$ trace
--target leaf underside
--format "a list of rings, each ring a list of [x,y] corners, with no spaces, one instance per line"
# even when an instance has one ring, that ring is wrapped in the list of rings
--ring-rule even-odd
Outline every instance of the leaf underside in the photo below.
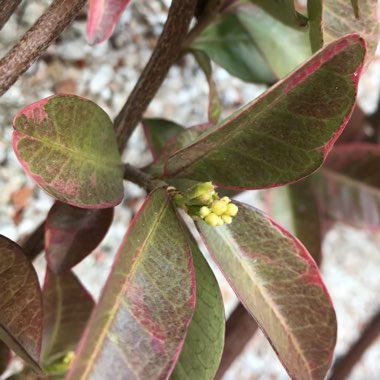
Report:
[[[40,354],[42,334],[42,297],[36,273],[32,265],[28,260],[18,245],[5,237],[0,235],[0,286],[2,295],[0,299],[0,339],[3,341],[28,364],[38,372],[40,371],[38,362]]]
[[[295,379],[323,379],[330,365],[336,339],[336,318],[329,296],[320,276],[317,266],[301,243],[289,233],[260,212],[245,204],[239,204],[239,211],[231,225],[213,228],[202,222],[196,224],[210,252],[243,304],[256,320],[270,342],[290,376]]]
[[[83,379],[100,380],[112,378],[128,379],[166,379],[172,371],[181,349],[195,306],[195,281],[190,249],[184,232],[177,220],[175,211],[164,189],[158,189],[149,195],[146,201],[132,223],[122,244],[100,300],[93,313],[71,369],[67,377],[68,380],[79,380]]]
[[[48,214],[45,225],[45,249],[48,266],[56,275],[70,269],[83,259],[95,249],[103,239],[109,228],[112,222],[113,216],[113,208],[95,210],[83,209],[61,203],[62,202],[55,202]]]
[[[354,143],[352,144],[343,144],[335,147],[330,154],[323,167],[314,178],[320,199],[320,203],[325,214],[334,220],[358,227],[378,230],[380,226],[380,149],[377,145],[362,143]]]
[[[72,95],[57,95],[42,100],[26,107],[17,114],[14,120],[13,145],[16,154],[23,167],[36,183],[52,196],[61,201],[78,207],[89,208],[105,208],[114,206],[121,202],[123,195],[123,173],[112,122],[106,113],[98,106],[89,100]]]
[[[189,238],[196,276],[196,305],[193,317],[189,326],[183,348],[175,368],[169,380],[210,380],[214,379],[223,352],[225,327],[224,306],[219,286],[213,273],[207,262],[200,251],[196,243],[189,233]]]
[[[183,178],[201,181],[212,181],[218,186],[234,189],[253,189],[277,186],[293,182],[310,174],[322,164],[327,154],[345,126],[352,111],[356,96],[356,90],[365,54],[365,41],[354,33],[334,42],[319,52],[303,65],[256,100],[236,112],[217,126],[208,130],[192,144],[177,152],[166,162],[164,178]]]
[[[68,352],[74,351],[81,337],[94,306],[94,301],[73,273],[70,271],[62,275],[58,276],[47,270],[43,291],[44,319],[44,328],[42,350],[42,364],[46,368],[63,358]]]

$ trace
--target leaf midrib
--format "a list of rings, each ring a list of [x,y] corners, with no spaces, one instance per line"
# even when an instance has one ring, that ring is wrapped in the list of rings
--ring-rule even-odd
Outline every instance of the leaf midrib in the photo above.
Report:
[[[241,250],[238,246],[236,251],[240,254],[233,256],[238,259],[238,261],[241,266],[252,280],[261,295],[263,299],[267,304],[272,306],[271,309],[276,317],[278,321],[285,329],[288,328],[286,331],[291,331],[288,335],[293,343],[293,345],[304,363],[308,371],[309,375],[311,375],[310,368],[307,361],[306,357],[303,355],[297,340],[294,336],[293,331],[288,325],[281,315],[278,310],[278,306],[272,300],[264,286],[260,285],[255,279],[255,277],[250,275],[251,272],[254,276],[256,274],[255,270],[241,259],[240,255]],[[234,246],[233,241],[230,241],[228,234],[219,234],[226,243],[229,248],[234,252]],[[264,332],[267,329],[263,328]],[[235,291],[239,294],[241,292]]]
[[[115,301],[114,306],[109,312],[109,317],[103,329],[99,334],[99,339],[97,340],[97,344],[95,344],[93,352],[90,357],[86,362],[87,364],[80,378],[84,380],[89,373],[91,369],[90,365],[94,362],[101,350],[102,344],[105,340],[110,327],[112,323],[116,316],[118,310],[123,301],[122,295],[125,294],[130,284],[130,279],[136,271],[141,259],[141,253],[148,244],[151,236],[156,230],[166,210],[167,206],[169,206],[167,198],[162,206],[152,227],[144,241],[141,245],[141,248],[137,250],[134,256],[136,258],[126,279],[126,280],[118,293],[115,297]],[[113,263],[116,265],[122,255],[120,255],[119,259]],[[141,217],[141,213],[140,215],[137,217]],[[131,226],[131,232],[133,227]]]

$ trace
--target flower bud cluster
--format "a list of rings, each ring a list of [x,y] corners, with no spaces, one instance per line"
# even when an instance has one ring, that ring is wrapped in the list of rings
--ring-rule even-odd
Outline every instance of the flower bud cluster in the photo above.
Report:
[[[187,190],[185,194],[177,192],[172,196],[177,206],[183,209],[195,220],[203,219],[209,226],[219,226],[232,223],[232,218],[238,213],[238,207],[233,203],[232,203],[230,198],[226,197],[219,198],[219,195],[216,193],[214,185],[210,182],[205,182],[193,186]]]

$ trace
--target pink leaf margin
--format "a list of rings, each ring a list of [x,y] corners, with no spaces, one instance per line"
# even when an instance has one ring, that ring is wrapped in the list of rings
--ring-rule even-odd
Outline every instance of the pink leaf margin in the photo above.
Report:
[[[87,39],[90,45],[102,43],[110,37],[122,13],[129,4],[130,0],[90,0],[87,27]]]

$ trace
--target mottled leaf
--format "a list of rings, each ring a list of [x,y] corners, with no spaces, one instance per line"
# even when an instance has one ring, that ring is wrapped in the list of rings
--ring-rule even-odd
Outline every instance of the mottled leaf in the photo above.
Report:
[[[189,326],[185,342],[178,361],[170,379],[173,380],[213,380],[218,368],[223,350],[224,342],[225,323],[223,302],[218,283],[211,269],[194,241],[190,236],[189,241],[191,246],[196,276],[196,305],[193,317]]]
[[[90,0],[89,4],[89,8],[87,28],[87,39],[90,44],[95,44],[100,43],[108,39],[111,35],[122,13],[130,2],[130,0]]]
[[[296,27],[304,27],[307,25],[308,19],[304,16],[296,11],[295,7],[294,0],[249,0],[253,3],[258,5],[268,13],[279,20],[285,24],[289,26]]]
[[[312,1],[308,1],[307,4],[309,23],[309,32],[311,47],[313,52],[317,51],[323,47],[323,4],[324,0],[314,0]]]
[[[195,281],[190,249],[185,233],[177,220],[175,211],[165,190],[160,189],[153,192],[146,201],[132,223],[122,244],[110,275],[99,302],[95,309],[81,343],[71,370],[66,380],[79,380],[83,379],[100,380],[117,377],[121,379],[147,379],[151,380],[168,378],[179,356],[195,306]]]
[[[147,118],[142,120],[143,129],[149,148],[154,160],[158,159],[162,152],[163,148],[175,139],[177,135],[184,131],[184,127],[172,121],[164,119],[156,118]]]
[[[47,269],[43,291],[44,322],[41,360],[44,368],[50,375],[56,363],[63,360],[67,354],[75,350],[85,328],[94,305],[94,301],[86,290],[71,271],[59,276],[55,275]]]
[[[309,32],[309,28],[294,29],[283,24],[264,11],[256,7],[247,5],[236,8],[236,14],[242,26],[256,44],[267,63],[277,78],[282,78],[308,59],[312,55],[310,45]]]
[[[310,178],[305,179],[289,185],[266,190],[265,193],[267,212],[277,221],[283,226],[292,232],[306,247],[316,263],[320,264],[322,259],[321,249],[322,247],[322,230],[320,216],[320,211],[318,201],[313,184]]]
[[[0,340],[4,341],[11,349],[37,371],[40,370],[38,365],[41,347],[42,331],[42,296],[35,270],[18,245],[0,234],[0,287],[2,294],[0,301]]]
[[[6,370],[11,359],[11,354],[10,350],[7,345],[0,340],[0,375],[4,373],[5,369]]]
[[[313,177],[316,182],[321,205],[324,212],[331,218],[338,221],[358,227],[362,227],[376,229],[380,229],[380,147],[376,145],[361,143],[355,143],[353,144],[344,144],[336,146],[332,151],[328,159],[321,170]]]
[[[216,85],[213,79],[212,72],[212,68],[210,60],[206,53],[199,50],[197,51],[193,51],[193,54],[204,73],[208,82],[209,86],[209,93],[208,116],[208,121],[213,124],[216,124],[219,120],[221,115],[222,109],[221,103],[219,97]]]
[[[94,250],[102,240],[107,232],[112,222],[113,216],[113,208],[95,210],[83,209],[61,203],[62,202],[55,202],[48,214],[45,225],[45,247],[47,262],[50,269],[56,274],[69,270]]]
[[[330,365],[336,339],[336,319],[330,298],[320,276],[317,266],[303,245],[288,232],[257,210],[247,205],[239,204],[239,211],[230,226],[211,227],[201,221],[197,225],[209,250],[241,301],[256,320],[266,335],[292,379],[315,380],[323,379]]]
[[[236,112],[218,125],[202,135],[192,144],[177,152],[166,162],[165,173],[166,177],[185,178],[201,181],[212,181],[218,186],[235,189],[249,189],[271,187],[293,182],[312,173],[321,165],[332,146],[342,131],[352,111],[356,96],[357,83],[361,72],[365,51],[364,41],[357,35],[349,35],[329,45],[314,56],[302,66],[257,99]]]
[[[276,78],[266,62],[251,36],[246,30],[240,21],[236,14],[225,14],[218,21],[212,24],[203,31],[193,43],[192,48],[204,51],[211,59],[230,73],[230,74],[248,82],[265,83],[274,83]]]
[[[361,0],[360,5],[360,18],[356,18],[353,12],[351,3],[347,0],[324,0],[324,35],[326,43],[350,33],[357,32],[365,39],[368,47],[368,54],[367,61],[368,61],[374,58],[379,38],[379,24],[377,16],[377,0]]]
[[[14,121],[13,146],[16,154],[23,167],[39,186],[52,196],[65,203],[84,208],[105,208],[114,206],[121,202],[123,195],[123,173],[112,122],[106,113],[98,106],[89,100],[72,95],[57,95],[42,100],[26,107],[17,114]]]

